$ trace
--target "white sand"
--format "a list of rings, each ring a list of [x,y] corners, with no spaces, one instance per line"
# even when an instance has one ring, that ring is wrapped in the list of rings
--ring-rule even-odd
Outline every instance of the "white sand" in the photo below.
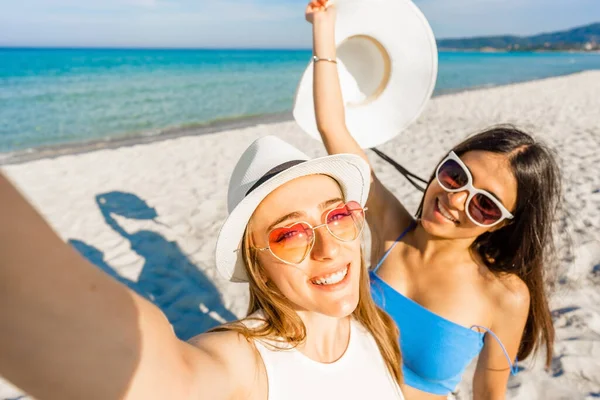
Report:
[[[238,157],[248,144],[259,136],[275,134],[315,156],[324,154],[322,145],[303,134],[293,121],[201,136],[186,137],[147,144],[5,166],[4,170],[37,206],[65,240],[77,240],[74,244],[96,263],[116,272],[133,287],[151,297],[162,306],[182,336],[201,331],[227,316],[227,309],[239,316],[244,316],[247,299],[246,286],[224,282],[213,269],[215,240],[221,221],[226,217],[226,193],[229,175]],[[493,124],[514,123],[546,141],[559,152],[562,163],[569,214],[561,217],[572,237],[572,256],[563,253],[562,283],[552,301],[557,331],[556,354],[551,373],[544,372],[541,358],[535,362],[530,359],[521,364],[525,369],[509,382],[509,399],[590,399],[600,397],[600,170],[600,70],[540,81],[449,95],[433,99],[418,122],[396,139],[380,148],[416,173],[427,178],[436,163],[451,146],[469,134]],[[373,155],[379,177],[414,211],[421,196],[395,170]],[[19,397],[19,391],[0,381],[0,399]],[[468,375],[460,386],[458,399],[470,399],[470,379]],[[110,227],[101,212],[99,205],[116,213]],[[224,308],[214,294],[218,289],[223,295]],[[110,193],[97,203],[96,195]]]

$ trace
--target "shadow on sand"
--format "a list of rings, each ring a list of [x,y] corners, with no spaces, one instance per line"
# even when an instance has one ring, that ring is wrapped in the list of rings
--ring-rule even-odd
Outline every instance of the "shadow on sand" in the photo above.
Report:
[[[111,276],[154,303],[163,311],[174,328],[176,334],[180,339],[185,340],[227,321],[238,319],[223,304],[219,291],[203,272],[190,261],[175,242],[171,242],[158,233],[150,230],[141,230],[134,233],[129,233],[119,225],[113,216],[118,215],[129,219],[146,220],[155,220],[158,216],[156,210],[134,194],[116,191],[97,195],[96,202],[107,224],[116,232],[128,241],[132,250],[144,259],[144,265],[137,281],[130,280],[120,275],[106,260],[102,251],[80,240],[72,239],[68,241],[82,255]]]

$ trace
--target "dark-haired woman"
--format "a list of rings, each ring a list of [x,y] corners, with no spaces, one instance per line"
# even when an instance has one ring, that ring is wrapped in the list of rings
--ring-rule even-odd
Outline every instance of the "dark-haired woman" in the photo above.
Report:
[[[376,300],[393,318],[400,329],[404,379],[403,391],[407,399],[434,399],[446,397],[455,389],[469,363],[479,355],[473,383],[474,399],[504,399],[509,374],[516,371],[516,360],[522,360],[539,347],[545,347],[547,365],[552,358],[554,332],[544,285],[544,258],[552,248],[552,223],[559,197],[560,183],[557,165],[551,153],[528,135],[512,127],[491,129],[469,138],[452,149],[436,167],[415,218],[409,213],[398,199],[372,174],[368,221],[372,234],[372,292]],[[336,60],[336,49],[334,37],[335,8],[320,0],[308,4],[306,19],[313,24],[314,54],[324,61],[314,63],[314,97],[317,123],[328,153],[357,153],[368,161],[366,154],[348,132],[336,64],[327,60]]]

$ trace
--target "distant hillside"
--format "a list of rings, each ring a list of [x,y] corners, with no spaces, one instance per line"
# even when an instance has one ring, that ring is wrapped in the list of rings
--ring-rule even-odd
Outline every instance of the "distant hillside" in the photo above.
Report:
[[[511,35],[466,38],[450,39],[439,39],[437,42],[439,48],[446,49],[480,50],[484,49],[495,50],[523,51],[540,50],[600,50],[600,22],[564,31],[550,33],[546,33],[530,36],[509,36]]]

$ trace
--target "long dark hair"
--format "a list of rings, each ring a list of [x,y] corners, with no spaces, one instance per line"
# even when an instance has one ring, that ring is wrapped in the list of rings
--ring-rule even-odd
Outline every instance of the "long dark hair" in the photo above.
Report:
[[[546,273],[557,260],[553,237],[553,223],[561,203],[562,193],[559,168],[553,154],[547,147],[535,140],[529,135],[512,126],[499,126],[487,130],[468,138],[453,149],[458,156],[476,150],[506,155],[517,182],[517,197],[513,220],[499,229],[479,235],[471,246],[471,251],[477,255],[494,274],[515,274],[525,282],[530,292],[530,306],[529,313],[517,356],[519,360],[523,360],[545,343],[546,350],[546,366],[549,367],[552,360],[554,339],[555,334],[548,302]],[[417,218],[422,217],[423,199],[417,211]]]

